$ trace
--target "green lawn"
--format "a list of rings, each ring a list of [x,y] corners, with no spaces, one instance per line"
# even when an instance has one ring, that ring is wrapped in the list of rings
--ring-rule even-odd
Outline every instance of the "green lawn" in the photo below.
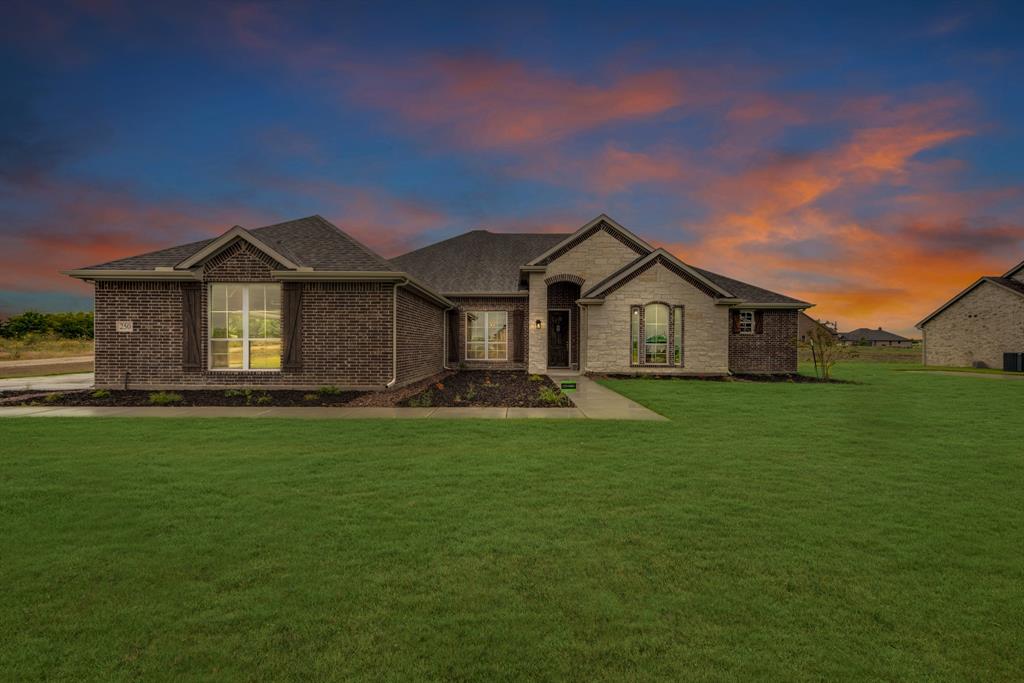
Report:
[[[673,419],[669,423],[201,420],[23,419],[0,422],[0,669],[3,680],[278,679],[757,679],[1020,680],[1024,675],[1024,383],[895,371],[891,365],[849,364],[838,372],[860,384],[818,385],[622,380],[609,385]]]

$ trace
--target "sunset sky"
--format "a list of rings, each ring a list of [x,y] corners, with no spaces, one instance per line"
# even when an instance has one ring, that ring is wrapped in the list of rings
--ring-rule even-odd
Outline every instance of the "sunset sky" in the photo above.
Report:
[[[824,3],[748,8],[746,3],[577,5],[564,8],[524,3],[421,5],[294,3],[154,3],[81,0],[65,3],[5,3],[0,68],[0,312],[90,308],[91,289],[57,272],[214,235],[238,223],[249,228],[318,212],[388,257],[470,229],[570,232],[601,212],[695,265],[817,303],[810,315],[839,322],[840,329],[881,326],[901,332],[982,274],[1000,274],[1024,258],[1024,17],[1014,4],[856,4],[856,9],[833,10]]]

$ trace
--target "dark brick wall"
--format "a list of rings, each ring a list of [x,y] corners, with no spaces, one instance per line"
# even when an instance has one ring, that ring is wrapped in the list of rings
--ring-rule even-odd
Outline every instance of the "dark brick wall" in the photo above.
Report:
[[[291,386],[314,387],[328,385],[374,388],[383,387],[392,377],[392,283],[310,282],[303,284],[302,305],[302,366],[300,370],[242,371],[183,370],[182,361],[181,283],[148,282],[97,282],[95,286],[96,332],[96,385],[111,387],[121,386],[128,370],[130,384],[171,387],[214,385],[247,386]],[[204,281],[270,282],[273,262],[244,242],[231,247],[207,262]],[[202,368],[208,367],[207,314],[208,286],[202,286]],[[115,333],[116,320],[134,320],[133,333]]]
[[[777,310],[767,309],[760,312],[763,316],[763,333],[749,335],[734,333],[730,323],[729,346],[729,370],[735,373],[791,373],[797,371],[797,320],[798,312],[794,310]]]
[[[400,286],[397,293],[398,313],[398,384],[405,384],[424,378],[442,371],[444,366],[444,310],[439,306]]]
[[[579,367],[579,321],[580,317],[579,308],[574,302],[580,298],[580,286],[570,282],[558,282],[548,286],[547,295],[548,309],[570,310],[570,367]]]
[[[458,307],[458,362],[470,369],[526,369],[528,362],[529,351],[528,330],[529,323],[528,297],[449,297]],[[508,311],[508,326],[513,326],[514,311],[519,310],[523,312],[523,327],[519,330],[510,330],[508,361],[493,361],[465,360],[466,330],[466,311],[490,311],[494,310]],[[512,336],[518,333],[524,336],[524,363],[512,362],[515,341]]]

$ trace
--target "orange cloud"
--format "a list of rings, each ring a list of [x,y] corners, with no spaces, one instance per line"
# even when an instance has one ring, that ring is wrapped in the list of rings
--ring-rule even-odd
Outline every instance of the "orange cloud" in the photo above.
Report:
[[[624,191],[636,185],[647,184],[678,184],[687,182],[692,179],[697,171],[682,159],[681,155],[671,150],[635,151],[610,143],[594,155],[586,156],[565,156],[554,150],[532,154],[520,164],[513,168],[513,175],[545,180],[550,183],[580,188],[601,194],[610,194]]]

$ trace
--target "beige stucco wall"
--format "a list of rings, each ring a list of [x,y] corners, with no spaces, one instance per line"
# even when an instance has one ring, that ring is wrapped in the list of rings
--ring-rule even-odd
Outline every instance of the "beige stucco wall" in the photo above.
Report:
[[[728,373],[728,307],[715,305],[713,299],[661,265],[656,265],[608,296],[604,304],[589,306],[584,320],[586,347],[585,355],[586,371],[604,373],[665,372],[667,368],[630,367],[630,306],[657,301],[684,306],[684,367],[671,370],[692,373]]]
[[[967,367],[976,361],[983,361],[988,367],[1001,368],[1003,352],[1024,351],[1024,299],[1001,286],[988,282],[983,283],[931,320],[923,327],[924,343],[924,361],[926,365],[935,365]]]
[[[547,271],[544,277],[560,274],[577,274],[585,279],[581,289],[584,291],[623,266],[635,260],[639,255],[603,230],[597,232],[580,244],[547,265]]]

